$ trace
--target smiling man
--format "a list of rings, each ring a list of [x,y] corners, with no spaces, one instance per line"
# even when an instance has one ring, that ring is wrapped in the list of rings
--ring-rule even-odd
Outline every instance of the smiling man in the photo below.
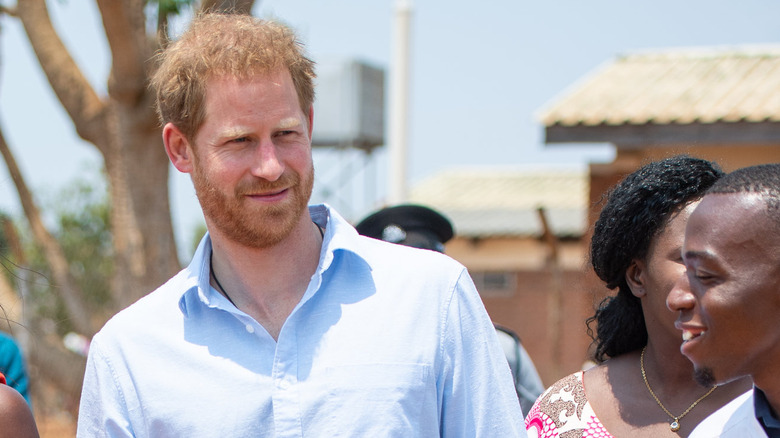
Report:
[[[690,437],[721,436],[745,437],[756,436],[780,437],[780,322],[780,164],[768,164],[739,169],[718,180],[688,219],[682,253],[687,273],[667,299],[668,308],[679,313],[676,325],[682,332],[683,342],[681,350],[694,364],[697,379],[704,385],[721,384],[743,376],[751,376],[755,385],[753,396],[741,397],[709,417],[694,430]]]
[[[78,436],[83,437],[499,437],[525,436],[522,417],[508,367],[491,322],[465,268],[443,254],[390,244],[359,235],[337,212],[325,205],[308,206],[314,178],[311,144],[313,126],[314,66],[289,28],[277,23],[233,15],[205,15],[194,20],[189,30],[163,52],[153,79],[166,153],[177,170],[190,174],[208,229],[189,266],[165,284],[111,319],[91,341],[79,413]]]

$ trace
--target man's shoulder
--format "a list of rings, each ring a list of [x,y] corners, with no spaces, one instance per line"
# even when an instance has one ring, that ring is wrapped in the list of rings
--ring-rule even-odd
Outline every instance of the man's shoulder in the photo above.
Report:
[[[189,279],[186,270],[183,270],[153,291],[142,297],[132,304],[117,313],[109,319],[100,331],[102,333],[122,333],[130,329],[136,330],[141,322],[144,326],[152,325],[156,322],[169,320],[173,313],[181,313],[180,302],[183,294],[193,287],[193,282]]]
[[[723,438],[732,437],[736,438],[739,437],[762,437],[766,436],[763,430],[755,416],[753,390],[749,390],[711,414],[696,426],[696,427],[688,437],[695,438],[712,438],[719,437]]]

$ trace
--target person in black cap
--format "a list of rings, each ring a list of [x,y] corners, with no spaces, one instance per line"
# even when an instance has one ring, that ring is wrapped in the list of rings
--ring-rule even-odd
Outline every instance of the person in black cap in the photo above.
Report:
[[[453,237],[454,233],[451,223],[445,216],[430,208],[419,205],[407,204],[384,208],[368,216],[355,226],[358,232],[362,235],[390,242],[418,248],[444,252],[444,244]]]
[[[389,242],[429,250],[433,250],[444,253],[444,244],[454,236],[454,230],[450,220],[440,213],[426,206],[410,204],[404,204],[384,208],[367,216],[356,225],[357,231],[362,235]],[[511,370],[519,400],[524,413],[528,412],[538,397],[544,390],[544,386],[532,361],[516,333],[504,326],[494,325]]]

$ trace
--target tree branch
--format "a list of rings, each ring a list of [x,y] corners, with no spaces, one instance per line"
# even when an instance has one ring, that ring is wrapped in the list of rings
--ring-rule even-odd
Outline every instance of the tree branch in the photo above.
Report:
[[[105,115],[105,106],[86,79],[61,40],[53,26],[44,0],[24,0],[17,3],[17,14],[20,19],[37,58],[54,92],[73,121],[78,135],[99,148],[104,154],[103,146],[106,142],[103,119]]]
[[[108,84],[109,95],[114,99],[123,104],[132,106],[141,101],[146,92],[147,70],[147,64],[153,50],[146,35],[144,7],[145,0],[97,0],[97,4],[100,11],[106,36],[112,55],[112,69]]]
[[[17,16],[17,13],[16,8],[7,7],[7,6],[0,5],[0,13],[15,17]]]
[[[13,155],[10,150],[0,128],[0,152],[6,163],[10,175],[17,189],[24,212],[32,231],[33,236],[37,244],[41,247],[52,272],[58,291],[72,319],[73,325],[80,333],[86,336],[90,336],[94,334],[89,313],[82,299],[81,291],[76,287],[70,273],[67,260],[61,247],[58,242],[49,232],[44,225],[41,216]]]
[[[203,0],[200,9],[203,12],[226,12],[240,14],[250,14],[255,1],[253,0]]]

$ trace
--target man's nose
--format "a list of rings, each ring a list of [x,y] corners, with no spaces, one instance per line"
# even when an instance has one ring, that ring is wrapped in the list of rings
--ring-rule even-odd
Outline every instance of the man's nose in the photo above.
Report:
[[[671,290],[667,296],[666,304],[669,309],[674,312],[680,311],[692,308],[695,304],[695,298],[691,290],[689,278],[687,272],[683,272],[675,282]]]
[[[281,161],[276,146],[271,139],[263,139],[258,145],[252,157],[251,170],[252,175],[270,181],[275,181],[284,173],[284,166]]]

